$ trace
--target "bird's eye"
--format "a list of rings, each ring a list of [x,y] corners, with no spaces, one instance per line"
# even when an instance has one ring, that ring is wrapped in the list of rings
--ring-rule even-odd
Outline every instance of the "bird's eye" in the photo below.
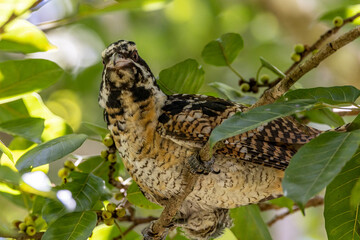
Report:
[[[133,51],[131,54],[131,59],[135,61],[136,63],[139,59],[139,56],[137,51]]]

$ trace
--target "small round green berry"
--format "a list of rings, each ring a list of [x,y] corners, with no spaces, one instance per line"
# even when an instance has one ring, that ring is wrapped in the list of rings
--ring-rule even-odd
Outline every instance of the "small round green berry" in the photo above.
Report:
[[[22,223],[20,223],[18,227],[20,231],[24,232],[26,230],[27,226],[23,221]]]
[[[112,137],[110,136],[106,136],[103,140],[103,144],[107,147],[111,147],[114,143]]]
[[[35,227],[31,226],[28,226],[26,229],[26,234],[30,236],[34,236],[36,234],[36,230]]]
[[[73,162],[69,160],[68,160],[64,162],[64,167],[69,168],[67,169],[74,170],[75,168],[75,166]]]
[[[105,150],[101,151],[101,154],[100,154],[102,158],[106,159],[108,157],[109,153],[107,150]]]
[[[124,193],[120,192],[118,193],[116,193],[114,197],[117,201],[123,200],[122,199],[125,197]]]
[[[123,208],[119,208],[117,209],[116,210],[116,215],[117,217],[121,217],[125,216],[126,212],[127,211]]]
[[[297,53],[303,53],[305,50],[305,46],[302,44],[296,44],[294,47],[294,51]]]
[[[103,221],[107,226],[111,226],[114,225],[115,221],[114,222],[114,218],[109,218],[111,219],[104,219]]]
[[[343,24],[343,18],[339,16],[338,16],[333,19],[333,23],[335,27],[341,27]]]
[[[115,163],[117,160],[116,154],[112,153],[110,154],[109,154],[107,158],[110,163]]]
[[[63,179],[68,177],[69,176],[71,171],[67,168],[61,168],[58,172],[58,176]]]
[[[33,216],[26,216],[24,220],[24,223],[28,226],[33,226],[34,225],[34,221],[32,217]]]
[[[113,212],[115,211],[117,206],[115,206],[117,205],[113,203],[109,203],[106,208],[108,210],[106,211]]]
[[[299,62],[301,60],[301,56],[299,54],[295,53],[294,52],[291,56],[291,59],[295,62]]]
[[[263,74],[260,78],[260,82],[263,84],[268,84],[270,80],[270,79],[269,75],[265,74]]]
[[[102,211],[102,218],[104,219],[108,219],[112,218],[112,212],[108,211]]]
[[[246,92],[250,90],[250,85],[248,83],[244,83],[240,86],[240,90],[244,92]]]

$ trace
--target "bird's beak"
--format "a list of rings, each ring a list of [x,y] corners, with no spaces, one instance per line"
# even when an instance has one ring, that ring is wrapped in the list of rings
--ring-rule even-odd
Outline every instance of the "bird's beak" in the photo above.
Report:
[[[112,55],[111,60],[110,62],[112,63],[114,68],[117,69],[123,69],[129,67],[132,63],[133,62],[129,59],[126,59],[121,56],[120,54],[116,53]]]

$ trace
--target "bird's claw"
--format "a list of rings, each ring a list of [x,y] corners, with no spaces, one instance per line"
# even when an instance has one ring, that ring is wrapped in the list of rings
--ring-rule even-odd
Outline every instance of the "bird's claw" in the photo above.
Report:
[[[213,167],[215,161],[213,156],[209,161],[202,161],[199,155],[194,155],[189,158],[188,162],[190,169],[190,171],[194,174],[198,174],[209,175],[207,174],[212,173],[216,174],[220,173],[220,170],[214,170]]]

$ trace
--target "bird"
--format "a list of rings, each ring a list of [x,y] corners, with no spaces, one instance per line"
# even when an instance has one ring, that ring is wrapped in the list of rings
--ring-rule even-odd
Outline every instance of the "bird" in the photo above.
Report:
[[[199,152],[207,142],[213,129],[231,116],[246,109],[243,105],[223,99],[199,94],[165,94],[160,88],[149,66],[140,56],[134,41],[120,40],[108,46],[102,53],[103,69],[98,100],[100,105],[104,110],[104,117],[117,149],[128,172],[149,200],[161,205],[166,200],[180,195],[184,188],[182,184],[187,167],[199,177],[191,193],[186,197],[173,221],[173,226],[180,227],[189,238],[203,240],[215,238],[221,235],[225,229],[233,226],[228,210],[236,207],[263,202],[283,195],[281,183],[290,160],[300,147],[319,135],[319,131],[309,127],[301,127],[290,118],[279,118],[264,124],[254,129],[224,140],[221,147],[214,151],[210,165],[200,159]]]

